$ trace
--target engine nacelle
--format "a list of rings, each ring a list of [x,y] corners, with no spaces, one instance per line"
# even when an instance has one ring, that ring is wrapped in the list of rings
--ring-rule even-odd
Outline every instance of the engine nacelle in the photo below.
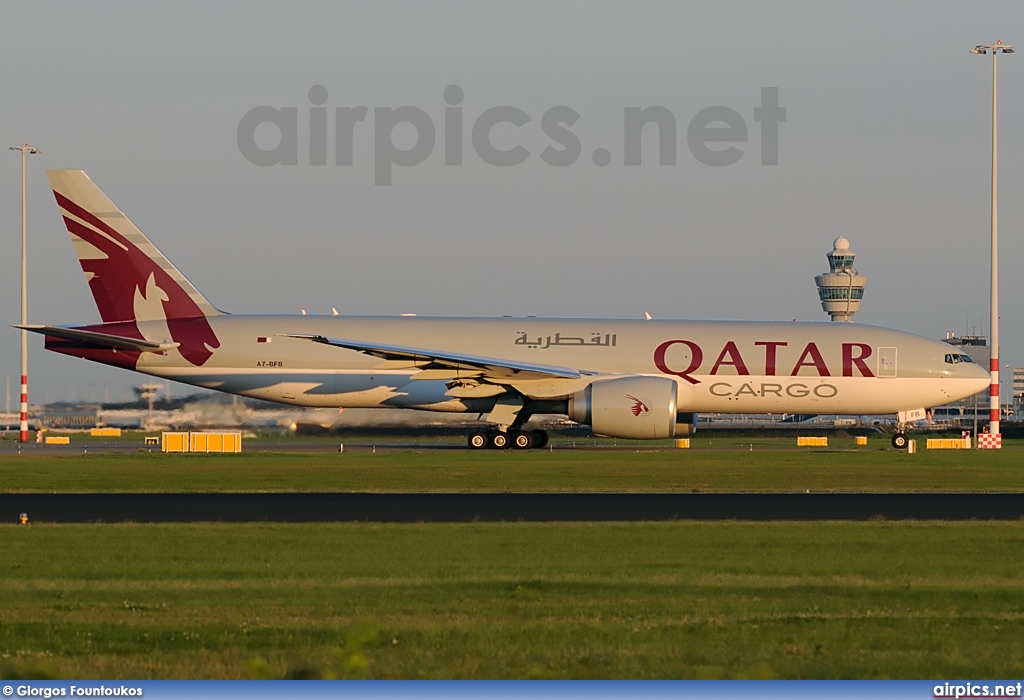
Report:
[[[595,381],[569,399],[568,414],[571,420],[591,426],[596,434],[613,437],[635,439],[657,439],[670,438],[675,435],[677,418],[676,399],[677,384],[674,380],[661,377],[637,376],[627,376]]]

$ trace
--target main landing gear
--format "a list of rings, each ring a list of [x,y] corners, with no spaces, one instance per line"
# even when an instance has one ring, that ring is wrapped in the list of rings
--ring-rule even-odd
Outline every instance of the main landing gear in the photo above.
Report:
[[[512,430],[505,432],[497,430],[481,431],[475,431],[469,435],[468,446],[473,449],[504,449],[509,448],[521,450],[535,448],[539,449],[547,446],[549,439],[547,432],[539,429],[529,430]]]

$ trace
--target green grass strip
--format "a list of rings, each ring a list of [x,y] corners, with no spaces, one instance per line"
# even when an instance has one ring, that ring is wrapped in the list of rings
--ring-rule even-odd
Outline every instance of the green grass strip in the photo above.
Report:
[[[0,489],[4,492],[253,492],[269,491],[558,492],[587,491],[622,492],[666,491],[673,492],[792,492],[797,491],[918,492],[923,491],[1024,492],[1024,446],[1014,445],[1000,451],[923,451],[913,455],[877,446],[859,449],[796,449],[790,440],[697,438],[691,450],[636,448],[482,452],[446,449],[288,453],[248,451],[229,455],[166,454],[139,452],[53,456],[0,456]]]
[[[13,525],[0,527],[0,676],[13,677],[130,678],[840,678],[1017,677],[1024,654],[1024,524],[987,522],[674,523],[395,525]]]

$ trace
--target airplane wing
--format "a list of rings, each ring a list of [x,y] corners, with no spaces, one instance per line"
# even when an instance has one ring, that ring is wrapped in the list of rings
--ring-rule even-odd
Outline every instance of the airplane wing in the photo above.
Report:
[[[331,338],[319,335],[297,334],[282,334],[286,337],[304,339],[323,344],[355,350],[385,360],[395,360],[419,363],[420,374],[413,378],[436,378],[430,370],[453,371],[475,373],[482,380],[499,384],[506,380],[557,379],[577,379],[591,373],[570,368],[529,363],[419,348]]]
[[[158,353],[166,352],[179,346],[179,342],[161,342],[69,328],[40,325],[14,325],[13,327],[33,332],[70,340],[84,342],[116,349]]]

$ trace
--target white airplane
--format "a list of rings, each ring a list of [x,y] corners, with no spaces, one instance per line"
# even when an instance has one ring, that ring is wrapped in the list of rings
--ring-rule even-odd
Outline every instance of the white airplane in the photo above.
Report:
[[[901,448],[907,441],[901,424],[917,411],[968,397],[988,386],[990,375],[948,344],[900,331],[847,323],[825,323],[509,318],[368,317],[300,315],[233,315],[218,310],[183,276],[81,170],[46,171],[103,323],[78,326],[25,326],[45,336],[45,347],[52,351],[220,391],[300,406],[396,408],[480,414],[486,425],[468,436],[471,448],[540,447],[548,442],[545,431],[523,429],[535,414],[561,414],[606,436],[641,439],[667,438],[694,432],[697,413],[899,414],[901,425],[892,443]]]

